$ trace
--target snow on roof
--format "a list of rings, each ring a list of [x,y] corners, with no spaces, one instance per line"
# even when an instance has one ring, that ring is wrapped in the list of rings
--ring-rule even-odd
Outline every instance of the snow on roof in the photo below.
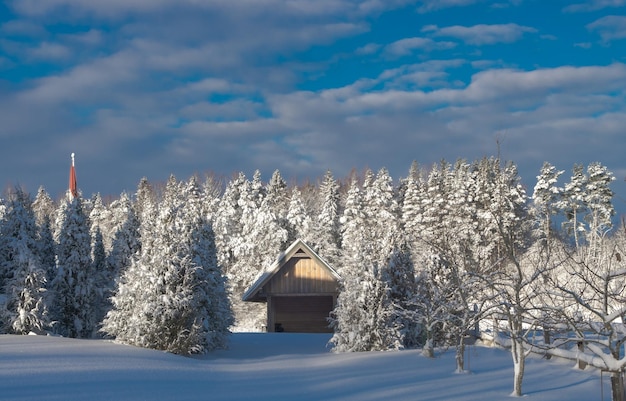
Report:
[[[252,301],[257,294],[262,288],[281,268],[297,251],[301,249],[309,256],[327,269],[338,280],[340,279],[340,275],[327,262],[308,246],[305,242],[300,239],[296,239],[287,249],[279,254],[275,262],[265,270],[261,272],[250,288],[246,290],[242,297],[242,301]]]

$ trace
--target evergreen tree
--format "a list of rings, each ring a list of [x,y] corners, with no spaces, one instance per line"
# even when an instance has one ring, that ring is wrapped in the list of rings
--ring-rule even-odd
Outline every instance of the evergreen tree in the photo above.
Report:
[[[366,217],[370,217],[365,213],[357,181],[353,180],[348,195],[342,220],[344,237],[342,241],[344,253],[342,259],[340,290],[336,307],[331,316],[331,326],[334,330],[334,334],[330,342],[334,345],[334,350],[340,352],[396,349],[401,347],[400,328],[397,324],[397,317],[391,300],[390,289],[383,276],[387,257],[382,263],[378,258],[385,253],[381,250],[389,249],[389,243],[374,243],[369,235],[375,235],[367,224]],[[373,174],[368,173],[364,185],[365,189],[373,184]],[[371,201],[373,193],[368,195],[366,189],[367,199]],[[390,237],[384,235],[383,240]]]
[[[399,328],[403,346],[409,348],[413,348],[422,345],[422,327],[419,323],[416,312],[415,297],[417,293],[417,285],[414,266],[411,253],[406,242],[401,242],[392,251],[387,264],[383,271],[383,280],[389,287],[389,296],[393,305],[395,314],[395,321],[393,325]]]
[[[311,245],[316,252],[324,258],[333,268],[338,268],[340,253],[340,240],[341,238],[339,224],[339,186],[329,169],[325,174],[319,189],[319,196],[321,206],[314,225],[314,234]]]
[[[587,241],[592,248],[612,227],[612,222],[611,220],[615,213],[612,201],[614,194],[609,185],[615,178],[611,172],[604,166],[597,162],[588,165],[586,186],[583,201],[587,207],[589,213],[583,218],[587,225],[586,236]]]
[[[242,196],[242,191],[247,191],[247,179],[241,171],[235,178],[229,182],[219,203],[215,217],[214,226],[218,251],[218,261],[225,269],[226,274],[232,280],[234,272],[232,267],[235,263],[239,247],[242,242],[242,208],[239,201]]]
[[[93,238],[92,250],[91,252],[92,264],[91,271],[94,276],[92,278],[94,286],[93,290],[94,294],[93,305],[96,325],[101,322],[109,308],[110,284],[110,275],[107,267],[106,258],[106,253],[104,247],[103,237],[99,228],[96,228]]]
[[[571,235],[577,248],[582,244],[578,234],[584,230],[582,217],[587,211],[584,199],[585,188],[587,183],[587,177],[584,173],[584,169],[582,165],[577,164],[573,167],[573,171],[570,180],[564,187],[561,199],[557,206],[565,216],[565,220],[562,225],[567,235]]]
[[[539,228],[539,237],[547,241],[551,238],[552,226],[552,216],[558,212],[556,205],[560,198],[562,189],[557,186],[558,178],[564,171],[557,171],[555,167],[548,162],[544,162],[539,175],[537,177],[537,182],[534,188],[533,197],[534,213],[536,217]]]
[[[38,234],[30,196],[20,188],[16,188],[9,196],[9,201],[0,233],[3,241],[2,264],[3,269],[6,273],[6,280],[7,300],[6,304],[8,319],[9,331],[20,334],[26,334],[32,331],[42,333],[49,321],[47,308],[44,299],[44,295],[46,284],[46,275],[39,256]]]
[[[306,209],[302,199],[300,190],[297,187],[293,187],[286,219],[288,223],[287,229],[288,231],[288,236],[287,243],[291,243],[299,238],[309,245],[314,239],[313,230],[311,217]]]
[[[36,221],[39,226],[43,225],[45,220],[53,221],[56,207],[54,202],[46,191],[42,185],[39,189],[32,204],[33,213],[34,212]]]
[[[54,328],[57,333],[65,336],[79,338],[89,338],[93,337],[97,328],[96,293],[98,285],[91,258],[91,252],[90,223],[83,210],[82,198],[78,197],[62,203],[57,216],[57,229],[55,236],[57,255],[57,272],[51,287],[53,299],[51,307],[52,318],[55,324]]]
[[[192,177],[185,188],[184,227],[186,227],[183,237],[186,241],[185,247],[181,252],[188,254],[193,264],[194,279],[193,302],[193,309],[196,314],[196,333],[191,332],[196,338],[196,352],[204,352],[218,348],[225,348],[227,344],[227,336],[234,321],[227,289],[226,277],[218,263],[214,232],[208,214],[207,205],[202,200],[202,195],[195,178]]]
[[[110,252],[112,239],[114,231],[112,216],[110,210],[105,206],[99,193],[97,193],[92,198],[90,204],[89,216],[90,226],[90,234],[93,240],[94,239],[97,231],[100,231],[100,235],[102,236],[103,245],[106,253]]]
[[[130,264],[130,259],[140,250],[140,237],[139,232],[140,222],[132,203],[129,197],[126,193],[122,193],[119,199],[112,202],[110,207],[113,231],[113,237],[110,251],[107,256],[106,268],[108,276],[109,285],[112,285],[122,271],[126,269]],[[141,210],[148,210],[144,205]]]
[[[168,181],[153,232],[142,232],[142,236],[153,236],[154,240],[143,244],[140,256],[132,262],[130,267],[122,276],[117,293],[113,298],[114,307],[104,320],[103,330],[121,342],[181,354],[202,353],[225,345],[227,331],[232,321],[223,277],[218,265],[211,227],[203,215],[197,182],[194,178],[185,189],[172,175]]]
[[[424,187],[423,180],[419,171],[418,165],[414,162],[411,166],[408,177],[403,182],[401,197],[401,226],[411,246],[415,246],[421,234],[421,226],[422,202]]]

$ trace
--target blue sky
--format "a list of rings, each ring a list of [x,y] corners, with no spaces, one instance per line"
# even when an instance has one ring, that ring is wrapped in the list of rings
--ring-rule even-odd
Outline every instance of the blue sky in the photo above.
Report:
[[[616,207],[625,209],[626,89],[626,0],[420,0],[287,0],[178,0],[10,0],[0,6],[0,185],[21,184],[34,193],[41,184],[56,198],[66,189],[71,152],[75,152],[79,185],[84,194],[117,195],[124,190],[134,192],[141,177],[160,182],[172,173],[181,179],[211,171],[224,176],[261,169],[266,180],[276,168],[289,180],[317,179],[329,168],[339,179],[355,169],[387,167],[395,179],[405,176],[413,159],[426,167],[440,160],[473,159],[497,154],[516,163],[530,193],[542,163],[547,160],[569,174],[574,163],[601,162],[615,173]]]

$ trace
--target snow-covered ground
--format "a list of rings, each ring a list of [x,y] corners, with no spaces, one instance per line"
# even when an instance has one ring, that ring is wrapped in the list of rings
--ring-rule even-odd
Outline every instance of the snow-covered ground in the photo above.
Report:
[[[512,387],[512,363],[508,351],[476,346],[470,347],[467,356],[472,374],[454,374],[454,355],[452,350],[432,360],[422,357],[419,351],[378,352],[333,354],[325,347],[330,336],[317,334],[255,333],[236,333],[231,336],[230,349],[194,358],[189,358],[97,340],[80,340],[39,336],[0,336],[0,400],[89,400],[327,400],[453,400],[457,401],[510,399]],[[532,358],[528,361],[523,389],[527,400],[559,400],[578,401],[601,400],[600,374],[596,371],[580,371],[573,368],[571,362],[558,362]],[[609,399],[609,379],[604,377],[604,399]]]

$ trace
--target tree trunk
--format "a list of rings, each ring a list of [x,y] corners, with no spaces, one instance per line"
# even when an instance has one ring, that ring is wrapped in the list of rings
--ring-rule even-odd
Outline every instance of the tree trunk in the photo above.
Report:
[[[514,388],[511,396],[522,397],[522,383],[524,374],[525,364],[525,356],[523,344],[523,340],[513,336],[511,344],[511,351],[514,364]]]
[[[547,347],[549,347],[551,343],[551,337],[550,328],[545,325],[544,325],[543,329],[544,345]],[[551,355],[548,353],[546,353],[545,356],[546,359],[551,359]]]
[[[626,401],[626,392],[624,386],[624,377],[622,372],[612,372],[611,379],[612,401]]]
[[[422,353],[425,356],[429,358],[434,358],[434,348],[433,344],[432,333],[429,331],[427,331],[427,339],[423,348]]]
[[[461,373],[465,372],[464,365],[464,359],[465,345],[463,336],[461,336],[457,343],[455,360],[456,358],[456,371],[457,373]]]

